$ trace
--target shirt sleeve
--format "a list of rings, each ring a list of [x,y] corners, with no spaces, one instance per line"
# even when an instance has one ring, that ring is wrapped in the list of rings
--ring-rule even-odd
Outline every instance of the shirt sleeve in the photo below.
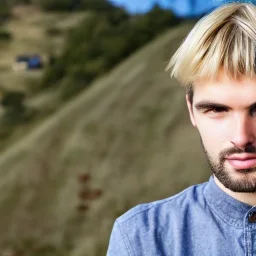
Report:
[[[109,245],[107,253],[107,256],[131,256],[131,255],[128,251],[127,245],[125,243],[123,235],[121,232],[118,222],[116,221],[114,224],[110,239]]]

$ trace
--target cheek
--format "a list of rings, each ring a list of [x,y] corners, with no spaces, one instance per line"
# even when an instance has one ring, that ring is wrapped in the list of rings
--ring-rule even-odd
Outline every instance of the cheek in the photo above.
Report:
[[[226,122],[222,122],[219,120],[213,120],[209,119],[211,120],[200,120],[200,122],[197,122],[197,127],[201,137],[203,143],[205,148],[209,154],[213,157],[217,156],[220,151],[224,149],[227,145],[228,138],[230,133],[230,130],[228,129],[228,125]]]
[[[231,122],[230,118],[211,118],[207,116],[201,116],[200,114],[196,114],[198,115],[195,115],[195,119],[196,125],[202,137],[209,140],[219,142],[217,143],[227,142],[229,139],[229,137],[232,132],[232,128],[233,126]]]
[[[214,162],[218,161],[218,157],[220,150],[221,152],[220,146],[218,141],[219,140],[215,138],[217,137],[210,136],[207,134],[201,134],[200,131],[199,131],[201,138],[202,143],[205,151],[207,152],[208,157],[210,157]]]
[[[219,141],[219,142],[222,141],[227,140],[228,135],[230,132],[229,128],[228,130],[228,125],[219,123],[217,124],[214,122],[206,122],[208,123],[203,123],[203,124],[198,126],[198,128],[200,132],[205,138],[207,137],[212,140]]]

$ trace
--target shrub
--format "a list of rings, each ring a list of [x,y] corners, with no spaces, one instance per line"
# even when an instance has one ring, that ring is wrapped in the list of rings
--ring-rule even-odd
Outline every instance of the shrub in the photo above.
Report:
[[[89,85],[92,80],[108,71],[133,52],[151,40],[166,29],[176,24],[180,21],[175,17],[171,11],[165,10],[156,5],[151,11],[146,14],[130,17],[123,9],[115,7],[109,7],[109,2],[104,8],[108,8],[112,11],[101,13],[92,13],[78,26],[69,32],[63,53],[50,68],[48,68],[43,77],[42,87],[47,87],[61,84],[60,80],[63,81],[62,89],[64,98],[70,97]],[[94,6],[95,10],[103,10],[102,0],[81,0],[80,4],[88,3],[88,8]]]
[[[37,3],[41,8],[47,11],[68,11],[72,10],[72,7],[75,1],[73,0],[41,0],[37,2]]]
[[[104,0],[38,0],[37,3],[39,6],[45,10],[50,11],[69,11],[82,10],[80,9],[86,10],[90,10],[98,12],[108,12],[113,10],[114,9],[113,5],[109,2]]]
[[[60,96],[62,101],[65,101],[72,97],[76,95],[88,86],[88,82],[84,81],[82,77],[79,79],[78,77],[76,78],[67,77],[62,81],[60,91]]]
[[[92,10],[98,12],[110,12],[116,9],[109,1],[105,0],[80,0],[78,6],[83,9],[88,10]]]
[[[12,37],[11,33],[3,29],[0,29],[0,41],[9,41],[13,38]]]
[[[2,106],[3,106],[8,109],[23,109],[24,107],[23,102],[25,98],[25,94],[23,92],[9,91],[10,92],[5,92],[2,98],[1,102]]]
[[[10,9],[7,4],[3,1],[3,3],[1,0],[0,7],[0,23],[2,23],[6,21],[11,15],[11,13]]]
[[[51,27],[47,29],[46,28],[46,32],[45,30],[47,36],[52,36],[50,37],[54,36],[58,36],[63,34],[63,31],[60,29],[56,27]]]
[[[3,29],[0,29],[0,41],[10,41],[12,38],[12,34],[9,32]]]

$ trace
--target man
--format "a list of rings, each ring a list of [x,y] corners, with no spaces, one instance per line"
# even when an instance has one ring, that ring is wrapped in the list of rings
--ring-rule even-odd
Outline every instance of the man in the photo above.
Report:
[[[107,256],[187,256],[194,255],[199,256],[256,255],[256,199],[256,6],[248,3],[229,3],[220,7],[199,21],[175,54],[168,65],[168,69],[172,69],[172,75],[187,87],[186,99],[192,124],[198,129],[204,149],[212,171],[213,175],[208,182],[190,188],[170,198],[147,204],[140,205],[132,209],[116,220],[111,237]]]

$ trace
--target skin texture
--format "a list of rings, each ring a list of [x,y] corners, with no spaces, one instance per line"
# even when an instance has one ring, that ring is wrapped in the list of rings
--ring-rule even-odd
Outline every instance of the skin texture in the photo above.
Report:
[[[238,79],[229,78],[222,70],[215,80],[203,79],[199,80],[194,83],[194,93],[193,102],[186,96],[187,103],[191,121],[193,125],[197,128],[200,135],[202,144],[215,179],[217,185],[227,193],[238,200],[251,205],[256,205],[256,78],[242,76]]]

